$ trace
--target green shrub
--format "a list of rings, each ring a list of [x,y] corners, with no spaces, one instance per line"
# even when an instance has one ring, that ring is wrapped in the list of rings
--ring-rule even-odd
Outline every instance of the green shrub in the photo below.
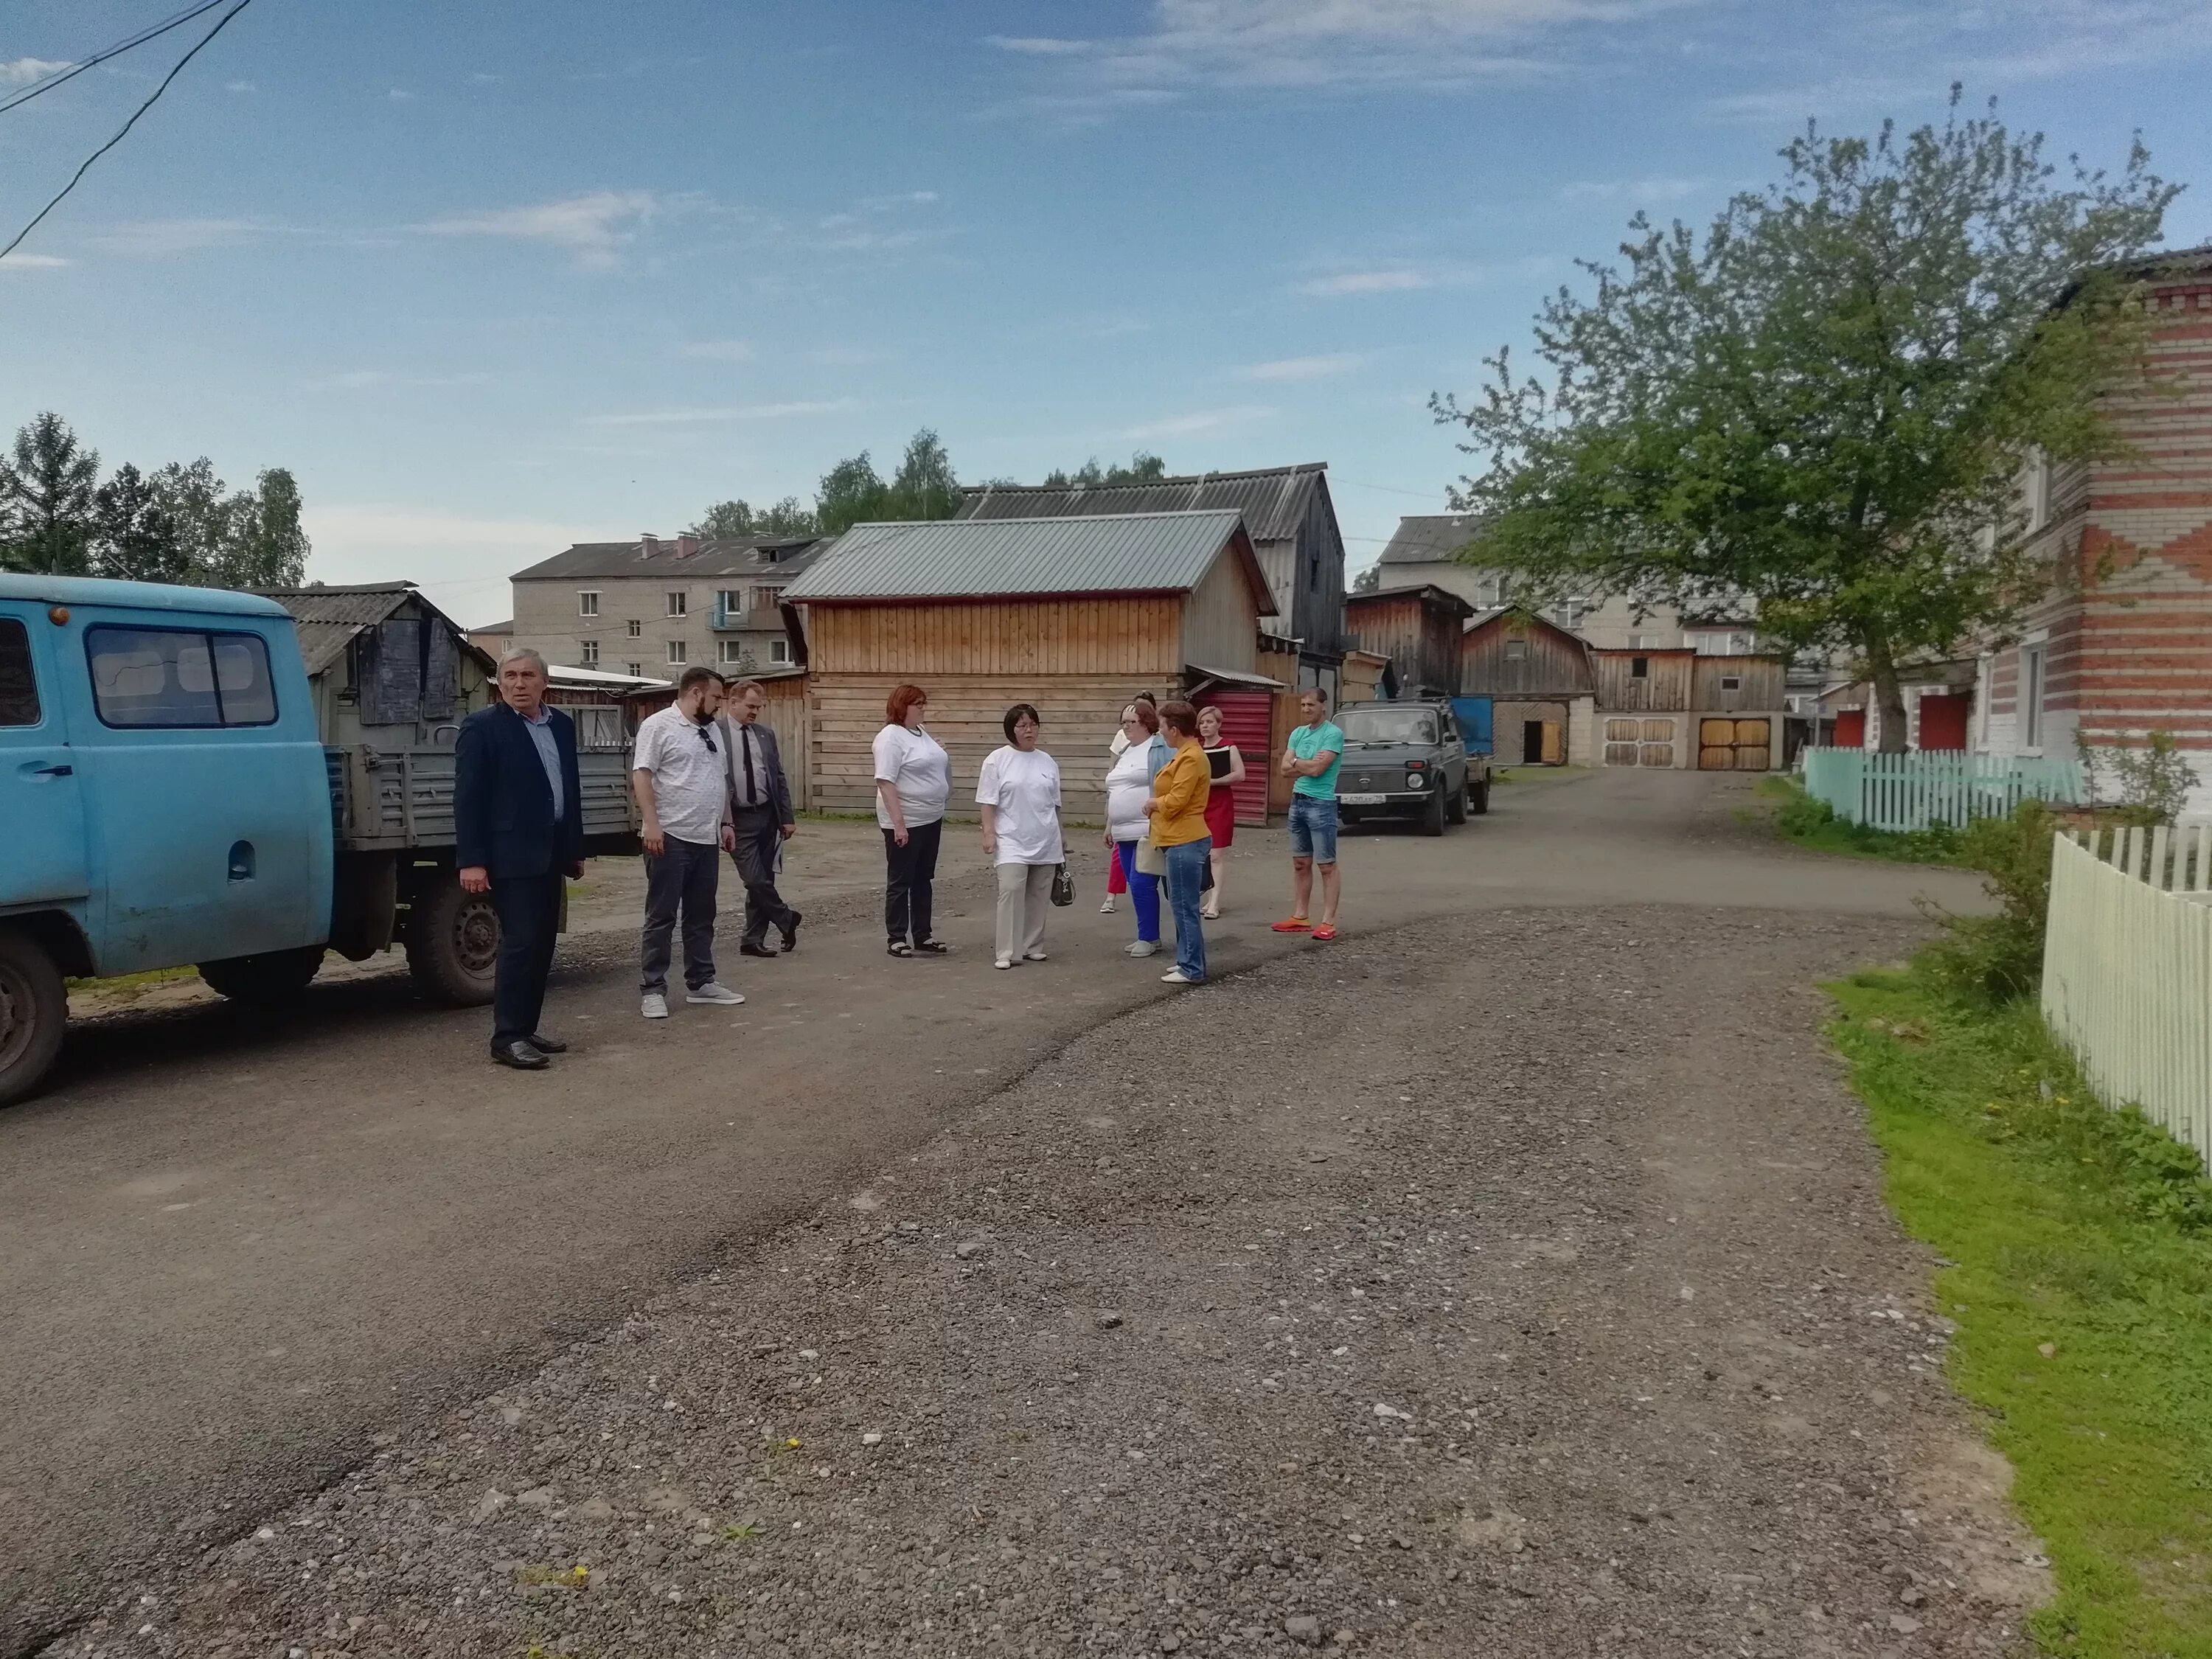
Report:
[[[1923,899],[1923,910],[1943,924],[1948,936],[1929,952],[1929,967],[1952,994],[1986,1002],[2002,1002],[2033,994],[2039,986],[2047,919],[2052,849],[2058,819],[2047,804],[2032,799],[2021,803],[2010,817],[1977,819],[1958,839],[1958,861],[1983,873],[1984,890],[1999,904],[1995,915],[1962,916]]]

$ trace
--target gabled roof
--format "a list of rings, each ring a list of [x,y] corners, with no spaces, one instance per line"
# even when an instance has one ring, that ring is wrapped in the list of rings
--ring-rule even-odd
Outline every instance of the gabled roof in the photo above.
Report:
[[[1474,615],[1474,607],[1462,596],[1436,584],[1410,583],[1349,594],[1346,601],[1347,609],[1364,602],[1413,597],[1442,604],[1454,610],[1463,618]]]
[[[392,617],[411,600],[428,616],[446,624],[463,650],[469,652],[489,672],[496,666],[490,657],[469,642],[465,631],[407,582],[398,583],[258,590],[261,597],[274,601],[295,617],[306,672],[312,677],[329,667],[358,634]]]
[[[1262,617],[1277,610],[1240,515],[1232,510],[1006,520],[962,520],[858,525],[845,532],[782,596],[791,604],[972,599],[992,597],[1187,592],[1201,582],[1225,550],[1238,561]]]
[[[1463,627],[1462,640],[1505,617],[1516,617],[1559,636],[1588,653],[1592,648],[1583,636],[1559,626],[1533,609],[1516,604],[1508,604],[1485,611],[1470,618]],[[1661,654],[1656,652],[1640,652],[1637,654]]]
[[[962,520],[1020,520],[1231,509],[1242,514],[1248,533],[1255,543],[1295,539],[1317,490],[1326,494],[1325,462],[1279,468],[1173,477],[1134,483],[1093,485],[1042,486],[981,485],[967,489],[957,517]]]
[[[680,580],[792,572],[805,568],[825,539],[809,537],[754,537],[703,542],[692,555],[680,556],[675,538],[655,538],[650,554],[642,541],[575,544],[562,552],[514,574],[511,580],[603,579],[668,576]]]
[[[1449,562],[1480,534],[1487,520],[1472,513],[1448,514],[1401,516],[1396,530],[1378,558],[1378,564],[1386,565]]]

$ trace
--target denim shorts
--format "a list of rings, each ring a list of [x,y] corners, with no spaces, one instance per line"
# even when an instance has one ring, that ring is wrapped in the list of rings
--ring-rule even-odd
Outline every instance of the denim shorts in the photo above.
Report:
[[[1310,857],[1325,865],[1336,863],[1339,821],[1338,802],[1333,798],[1324,799],[1294,793],[1291,805],[1288,821],[1291,849],[1294,857]]]

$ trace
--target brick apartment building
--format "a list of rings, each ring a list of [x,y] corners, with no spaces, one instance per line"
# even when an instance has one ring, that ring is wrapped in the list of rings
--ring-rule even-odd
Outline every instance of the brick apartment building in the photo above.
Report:
[[[2149,731],[2167,731],[2193,761],[2198,779],[2187,808],[2191,817],[2212,815],[2212,245],[2161,258],[2149,278],[2146,301],[2153,312],[2152,374],[2169,382],[2170,395],[2114,395],[2112,415],[2138,453],[2124,460],[2030,468],[2024,486],[2039,547],[2067,577],[2025,619],[2018,634],[1979,653],[1973,678],[1972,748],[1992,755],[2071,757],[2077,732],[2098,748],[2141,746]]]
[[[822,544],[811,538],[709,540],[686,534],[667,538],[645,533],[635,542],[580,544],[513,575],[513,641],[534,647],[555,664],[671,681],[691,664],[763,672],[787,666],[793,659],[779,606],[782,592],[811,562]]]

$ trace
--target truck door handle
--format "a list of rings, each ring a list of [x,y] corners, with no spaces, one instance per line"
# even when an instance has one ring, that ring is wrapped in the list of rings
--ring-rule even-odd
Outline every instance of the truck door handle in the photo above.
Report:
[[[62,777],[73,775],[73,766],[69,763],[53,763],[41,766],[34,764],[26,765],[21,770],[25,775]]]

